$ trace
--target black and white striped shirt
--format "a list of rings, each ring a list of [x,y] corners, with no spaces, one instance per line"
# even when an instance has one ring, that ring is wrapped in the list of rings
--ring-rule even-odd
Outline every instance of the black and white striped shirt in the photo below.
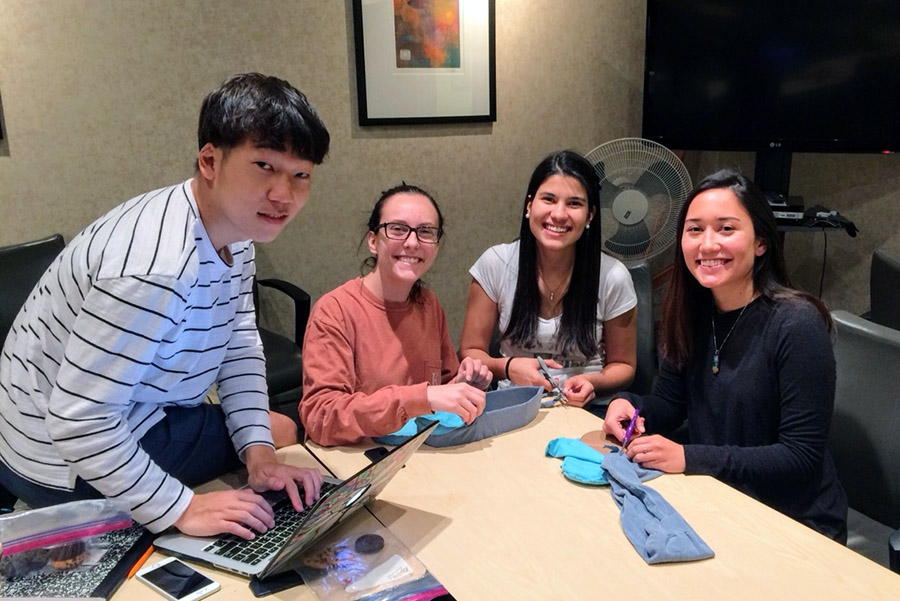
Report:
[[[191,491],[160,469],[138,445],[138,440],[163,417],[164,405],[196,405],[203,401],[212,384],[216,382],[232,441],[239,454],[252,444],[272,445],[263,353],[256,327],[251,284],[255,272],[254,249],[251,241],[229,245],[234,265],[226,264],[211,245],[188,182],[151,192],[119,205],[76,236],[40,280],[14,322],[0,357],[0,457],[14,472],[41,485],[71,490],[78,475],[111,499],[121,499],[130,506],[134,518],[156,532],[168,527],[183,513],[192,497]]]

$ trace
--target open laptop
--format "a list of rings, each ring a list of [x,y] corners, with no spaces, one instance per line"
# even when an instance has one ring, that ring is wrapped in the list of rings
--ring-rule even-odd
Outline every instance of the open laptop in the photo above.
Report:
[[[436,420],[407,441],[343,482],[326,477],[319,500],[300,513],[294,511],[285,493],[264,493],[276,512],[276,526],[249,542],[229,534],[212,537],[197,537],[176,533],[161,535],[153,543],[160,550],[202,562],[218,568],[263,580],[291,569],[293,558],[308,548],[334,526],[357,511],[378,494],[398,472],[438,425]],[[283,520],[294,520],[293,524],[283,524]]]

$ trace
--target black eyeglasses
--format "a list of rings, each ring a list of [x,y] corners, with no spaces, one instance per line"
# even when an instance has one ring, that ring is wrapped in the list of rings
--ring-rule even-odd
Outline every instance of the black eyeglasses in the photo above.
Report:
[[[387,238],[395,240],[407,240],[411,232],[415,232],[417,238],[420,243],[434,244],[438,243],[443,234],[443,230],[437,227],[427,226],[412,227],[406,224],[398,222],[388,222],[379,224],[378,229],[384,228],[385,234]]]

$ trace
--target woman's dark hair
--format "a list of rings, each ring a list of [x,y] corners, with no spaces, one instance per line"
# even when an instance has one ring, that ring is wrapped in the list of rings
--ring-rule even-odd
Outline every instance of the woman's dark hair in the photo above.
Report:
[[[587,195],[588,213],[596,216],[595,227],[586,229],[575,244],[575,260],[569,285],[562,299],[562,311],[557,342],[557,352],[566,355],[577,349],[586,357],[593,357],[597,351],[596,326],[601,257],[601,234],[599,224],[599,210],[600,188],[599,178],[592,165],[582,155],[570,150],[564,150],[547,155],[533,171],[523,204],[519,238],[520,243],[518,277],[509,323],[503,335],[516,345],[526,347],[534,345],[541,303],[537,270],[537,244],[526,215],[528,205],[544,182],[554,174],[575,178],[583,187]]]
[[[314,108],[309,103],[305,95],[285,80],[256,73],[247,73],[232,76],[207,95],[201,106],[198,129],[198,147],[203,148],[208,142],[227,151],[249,139],[258,147],[281,151],[288,150],[298,157],[320,165],[328,152],[330,141],[330,134]]]
[[[428,199],[437,213],[439,236],[443,235],[444,218],[438,204],[432,195],[420,187],[403,181],[401,184],[382,192],[374,206],[367,222],[367,232],[371,232],[377,236],[379,227],[382,222],[382,211],[385,203],[388,199],[397,194],[406,193],[421,195]],[[409,301],[418,302],[421,298],[421,293],[424,283],[420,278],[414,284],[410,292]],[[377,263],[377,256],[371,256],[362,261],[361,272],[365,274],[374,269]],[[360,243],[360,247],[365,243],[365,235]]]
[[[677,367],[683,367],[693,354],[694,325],[708,309],[713,301],[712,292],[700,284],[692,275],[687,267],[681,245],[687,212],[694,199],[706,191],[725,188],[732,192],[750,216],[756,238],[765,243],[766,250],[761,256],[755,256],[752,275],[754,292],[769,300],[790,299],[804,299],[813,304],[820,313],[831,331],[833,324],[827,308],[821,301],[807,293],[794,289],[787,275],[781,245],[774,216],[766,196],[758,186],[738,172],[730,169],[723,169],[704,178],[690,193],[678,217],[673,272],[663,310],[661,351],[664,358]]]

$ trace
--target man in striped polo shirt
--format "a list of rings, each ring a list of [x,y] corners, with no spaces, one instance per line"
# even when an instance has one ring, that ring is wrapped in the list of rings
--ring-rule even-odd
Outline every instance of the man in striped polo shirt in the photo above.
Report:
[[[0,355],[0,485],[30,505],[40,506],[102,495],[128,504],[135,518],[155,533],[173,525],[187,534],[206,535],[229,532],[248,538],[273,526],[272,510],[261,497],[248,489],[195,494],[188,488],[245,464],[254,490],[286,489],[298,510],[318,497],[322,477],[317,471],[285,465],[276,459],[268,403],[263,352],[255,321],[251,284],[255,273],[253,242],[271,242],[306,203],[313,169],[326,157],[330,140],[328,131],[304,95],[284,80],[253,73],[231,77],[203,100],[198,131],[199,149],[194,177],[180,184],[149,192],[117,206],[78,234],[48,269],[17,316]],[[217,386],[221,405],[202,403],[213,383]],[[306,497],[301,500],[296,483],[301,482]]]

